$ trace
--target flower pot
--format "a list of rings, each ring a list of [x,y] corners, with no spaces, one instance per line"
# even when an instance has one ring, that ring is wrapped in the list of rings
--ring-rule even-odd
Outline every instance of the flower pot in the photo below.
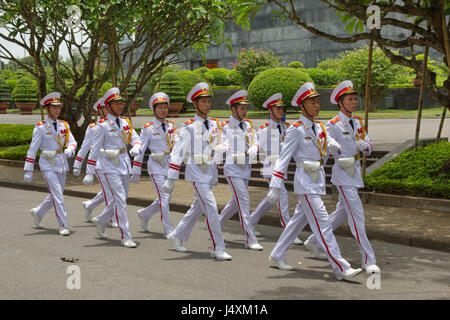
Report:
[[[169,109],[168,117],[178,117],[180,112],[182,108],[184,103],[182,102],[170,102]]]
[[[132,117],[136,116],[136,111],[139,109],[140,105],[139,103],[135,102],[130,108],[130,116]]]
[[[16,102],[16,105],[19,110],[21,115],[31,115],[32,113],[32,112],[36,106],[36,102]]]
[[[10,104],[10,102],[0,102],[0,114],[6,114],[6,111]]]

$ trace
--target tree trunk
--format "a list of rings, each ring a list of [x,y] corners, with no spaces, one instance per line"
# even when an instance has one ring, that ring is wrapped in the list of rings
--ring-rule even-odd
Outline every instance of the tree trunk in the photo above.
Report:
[[[422,81],[420,89],[420,93],[418,105],[418,112],[416,125],[415,142],[415,149],[417,149],[418,148],[419,138],[421,119],[422,115],[422,110],[424,91],[426,81],[427,69],[427,64],[429,48],[427,45],[425,49],[423,68],[422,77]]]

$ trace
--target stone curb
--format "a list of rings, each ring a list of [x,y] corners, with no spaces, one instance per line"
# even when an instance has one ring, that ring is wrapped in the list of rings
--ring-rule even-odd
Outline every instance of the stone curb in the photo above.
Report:
[[[366,233],[370,239],[377,240],[415,247],[450,252],[450,243],[444,241],[440,241],[423,237],[416,237],[408,233],[396,232],[398,233],[389,232],[381,228],[367,228]],[[43,192],[48,192],[47,187],[41,185],[18,182],[0,181],[0,186],[3,187]],[[97,194],[93,192],[88,192],[65,189],[64,195],[89,199],[94,197]],[[276,216],[266,215],[258,222],[261,224],[280,227],[279,218]],[[142,206],[144,207],[148,205],[149,200],[135,197],[129,197],[127,203],[131,205]],[[188,205],[171,202],[170,209],[177,212],[186,212],[191,207]],[[353,237],[353,236],[348,226],[342,226],[333,232],[339,236]],[[238,215],[235,215],[230,219],[235,220],[239,220]],[[224,209],[219,205],[218,210]],[[310,231],[309,226],[304,229]],[[376,201],[382,201],[378,198]],[[366,194],[363,198],[367,198]]]

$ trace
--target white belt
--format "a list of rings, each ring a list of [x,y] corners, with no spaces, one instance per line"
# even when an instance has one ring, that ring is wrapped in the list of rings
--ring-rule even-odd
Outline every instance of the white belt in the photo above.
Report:
[[[166,152],[161,152],[157,153],[151,153],[151,157],[153,161],[157,162],[163,167],[167,166],[166,165],[166,163],[164,157],[166,154]]]
[[[212,158],[211,154],[194,154],[193,157],[194,163],[198,165],[201,169],[203,173],[206,173],[208,166],[211,163],[212,159]]]
[[[237,154],[232,154],[232,159],[233,163],[238,165],[243,169],[245,168],[246,162],[246,153],[239,153]]]
[[[119,164],[119,160],[118,158],[119,154],[121,154],[126,152],[126,148],[122,148],[118,150],[116,149],[108,149],[104,150],[104,153],[109,160],[116,166],[120,165]]]
[[[57,149],[59,150],[45,150],[41,152],[42,156],[46,159],[54,166],[56,165],[55,159],[56,155],[62,153],[62,149]]]
[[[319,170],[323,164],[323,160],[317,161],[310,161],[306,160],[304,161],[300,161],[296,162],[297,167],[299,167],[303,169],[305,173],[307,173],[311,178],[313,183],[318,183],[319,181]]]

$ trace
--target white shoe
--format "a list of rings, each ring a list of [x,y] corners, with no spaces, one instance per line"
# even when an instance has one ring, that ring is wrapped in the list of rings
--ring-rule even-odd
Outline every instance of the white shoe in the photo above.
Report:
[[[105,231],[105,227],[103,226],[102,226],[94,217],[93,222],[97,229],[97,234],[103,239],[107,239],[108,236],[107,235]]]
[[[133,240],[129,239],[122,239],[121,244],[122,246],[130,248],[135,248],[137,246],[135,242]]]
[[[290,271],[294,270],[294,267],[289,265],[284,261],[279,260],[274,258],[271,256],[270,256],[269,260],[275,264],[280,270]]]
[[[315,245],[308,239],[304,242],[304,245],[308,250],[312,252],[314,257],[321,260],[326,260],[328,259],[327,255],[323,252]]]
[[[362,269],[360,268],[356,269],[350,268],[336,275],[337,280],[349,280],[353,278],[362,272]]]
[[[263,247],[257,243],[249,244],[246,243],[245,246],[245,248],[247,248],[251,250],[260,251],[264,250],[263,249]]]
[[[183,253],[189,251],[183,246],[182,245],[182,241],[177,238],[172,234],[174,233],[169,233],[171,234],[167,235],[167,239],[171,241],[174,244],[175,248],[176,251],[179,252]]]
[[[35,227],[40,229],[44,228],[43,223],[42,225],[41,220],[42,218],[37,215],[36,212],[36,208],[34,208],[30,210],[31,215],[33,216],[34,222]]]
[[[92,218],[91,216],[92,210],[89,210],[87,207],[87,205],[88,201],[84,201],[82,204],[82,205],[84,209],[84,214],[87,221],[92,222]]]
[[[380,273],[381,271],[379,267],[375,264],[365,265],[363,264],[361,268],[369,274],[376,273]]]
[[[140,210],[138,210],[137,214],[139,218],[140,221],[140,225],[142,229],[146,232],[149,232],[148,223],[145,219],[141,217],[140,212]]]
[[[302,245],[303,243],[302,239],[301,241],[297,236],[297,239],[296,237],[293,243],[293,244],[298,245]]]
[[[219,260],[231,260],[232,258],[232,256],[231,256],[224,251],[219,251],[215,250],[217,251],[211,251],[210,253],[212,258]]]
[[[63,227],[59,229],[59,234],[63,236],[68,236],[70,233],[68,229],[64,227]]]

